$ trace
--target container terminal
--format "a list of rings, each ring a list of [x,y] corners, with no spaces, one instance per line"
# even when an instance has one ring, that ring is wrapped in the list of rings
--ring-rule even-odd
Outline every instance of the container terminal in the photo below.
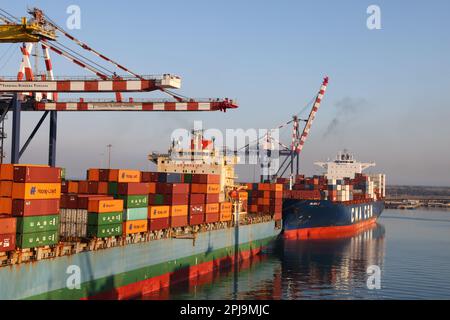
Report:
[[[293,125],[292,145],[288,147],[267,134],[264,138],[266,146],[276,143],[284,147],[280,154],[286,158],[277,174],[263,177],[259,183],[238,183],[234,168],[239,162],[238,152],[224,154],[214,146],[214,141],[204,139],[202,131],[192,131],[190,148],[180,149],[172,144],[167,154],[152,154],[147,157],[158,167],[154,173],[130,169],[88,168],[84,180],[65,180],[65,170],[56,166],[57,113],[70,111],[199,112],[224,111],[239,108],[235,100],[226,98],[194,99],[172,92],[181,87],[181,77],[169,74],[150,76],[139,75],[66,32],[37,7],[29,10],[30,17],[17,20],[11,15],[0,13],[0,43],[23,43],[21,49],[22,61],[16,78],[0,77],[0,94],[1,124],[8,113],[12,113],[11,162],[0,166],[0,299],[124,299],[133,298],[234,265],[259,253],[282,233],[286,236],[301,239],[305,236],[303,229],[307,227],[306,237],[321,234],[324,229],[373,223],[382,211],[384,192],[384,176],[369,177],[359,172],[346,172],[338,178],[329,176],[306,178],[299,174],[299,156],[328,85],[326,76],[316,97],[308,118],[303,120],[296,116],[282,126]],[[20,164],[20,158],[47,117],[50,117],[48,165]],[[92,73],[93,77],[58,78],[53,74],[50,52],[56,53],[83,69]],[[57,41],[59,36],[65,37],[84,50],[125,73],[125,75],[109,74],[86,59],[81,60]],[[42,111],[43,115],[23,145],[20,139],[21,111]],[[46,69],[46,74],[34,74],[29,55],[39,44],[42,50]],[[167,100],[123,98],[122,93],[162,91],[171,97]],[[61,100],[59,94],[114,93],[115,99],[104,100],[79,98]],[[82,278],[80,286],[72,287],[67,279],[72,268],[79,268]],[[320,207],[320,212],[299,224],[300,213]],[[344,212],[338,220],[319,218],[335,215],[337,211]],[[269,160],[261,166],[270,166],[271,147],[264,148]],[[290,166],[290,178],[281,178]],[[374,207],[368,201],[381,204]],[[300,131],[301,121],[306,125]],[[247,145],[244,154],[251,150]]]

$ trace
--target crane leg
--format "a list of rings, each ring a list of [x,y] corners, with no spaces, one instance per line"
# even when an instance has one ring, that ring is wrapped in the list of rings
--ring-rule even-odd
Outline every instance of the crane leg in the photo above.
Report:
[[[56,163],[56,149],[57,129],[57,111],[51,111],[50,114],[50,121],[49,142],[49,153],[48,162],[49,166],[54,167],[55,167]]]
[[[11,160],[11,164],[18,164],[20,157],[20,134],[21,102],[19,99],[17,92],[12,100],[12,110],[13,114],[12,125],[12,137]]]

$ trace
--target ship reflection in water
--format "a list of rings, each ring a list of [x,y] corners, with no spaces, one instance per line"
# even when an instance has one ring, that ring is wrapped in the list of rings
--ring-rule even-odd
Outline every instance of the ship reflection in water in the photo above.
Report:
[[[281,262],[281,278],[282,284],[280,292],[273,298],[278,299],[317,299],[336,298],[340,299],[351,298],[370,298],[370,291],[374,292],[376,299],[376,290],[368,290],[367,285],[368,275],[367,270],[368,266],[376,265],[383,271],[385,246],[384,242],[385,236],[384,226],[377,224],[352,234],[346,234],[339,237],[324,239],[304,240],[300,241],[294,240],[284,240],[277,249],[278,255]]]
[[[368,290],[367,285],[367,268],[372,265],[376,265],[383,269],[385,247],[384,242],[385,230],[382,225],[377,224],[353,234],[347,234],[337,238],[309,240],[280,240],[269,253],[240,263],[238,275],[233,272],[232,268],[211,274],[162,291],[147,295],[142,299],[316,299],[377,298],[377,290]]]

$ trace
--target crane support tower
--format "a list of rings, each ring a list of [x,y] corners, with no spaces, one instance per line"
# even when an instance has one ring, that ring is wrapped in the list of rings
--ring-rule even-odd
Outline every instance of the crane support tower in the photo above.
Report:
[[[0,122],[2,124],[8,112],[12,111],[12,138],[11,163],[19,163],[20,158],[48,115],[50,119],[49,144],[49,166],[56,166],[57,111],[151,111],[155,112],[182,111],[188,112],[207,111],[224,111],[238,107],[235,101],[227,98],[222,99],[216,98],[198,99],[188,98],[169,90],[181,88],[181,78],[176,75],[168,74],[145,76],[132,71],[128,68],[96,50],[67,32],[53,21],[41,9],[33,8],[27,11],[31,17],[18,19],[4,10],[0,10],[0,43],[22,43],[20,49],[22,60],[16,77],[0,76]],[[54,76],[50,51],[62,57],[81,68],[91,73],[92,77],[74,77],[62,78]],[[20,144],[21,111],[44,111],[43,115],[22,147]],[[42,50],[46,73],[38,75],[34,73],[30,59],[33,48],[40,46]],[[161,91],[170,96],[170,100],[145,98],[137,99],[130,97],[124,99],[121,93],[142,92],[152,92]],[[95,99],[75,98],[61,99],[59,94],[72,94],[74,93],[114,93],[114,99]],[[109,66],[103,66],[69,48],[57,39],[61,36],[67,38],[73,44],[94,55]],[[127,73],[120,76],[110,68]]]

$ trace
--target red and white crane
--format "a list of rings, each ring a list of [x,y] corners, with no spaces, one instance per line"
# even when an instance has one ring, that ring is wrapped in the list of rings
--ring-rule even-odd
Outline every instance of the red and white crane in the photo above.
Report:
[[[14,79],[0,76],[0,121],[2,123],[9,109],[13,111],[13,125],[11,162],[16,163],[48,114],[50,114],[49,164],[54,166],[56,150],[56,134],[57,112],[64,111],[182,111],[190,112],[205,111],[224,111],[238,107],[234,101],[226,98],[196,99],[188,98],[170,91],[181,87],[181,78],[175,75],[167,74],[152,76],[140,75],[89,46],[85,43],[71,35],[45,15],[41,9],[34,8],[28,11],[32,18],[29,23],[25,17],[20,20],[2,10],[0,14],[0,19],[4,24],[0,26],[0,43],[23,43],[21,48],[22,58],[18,73]],[[93,74],[93,78],[79,77],[59,78],[54,76],[50,51],[54,52],[87,71]],[[20,149],[20,111],[45,111],[41,119],[22,148]],[[127,75],[118,75],[113,71],[97,62],[76,52],[57,40],[58,32],[87,52],[89,52],[107,64],[127,73]],[[30,58],[34,46],[38,47],[39,43],[42,49],[46,73],[41,75],[34,74]],[[173,100],[157,100],[149,98],[136,99],[132,98],[124,99],[121,93],[160,91],[169,95]],[[59,94],[73,94],[74,93],[115,93],[115,99],[102,99],[72,98],[61,100]]]

